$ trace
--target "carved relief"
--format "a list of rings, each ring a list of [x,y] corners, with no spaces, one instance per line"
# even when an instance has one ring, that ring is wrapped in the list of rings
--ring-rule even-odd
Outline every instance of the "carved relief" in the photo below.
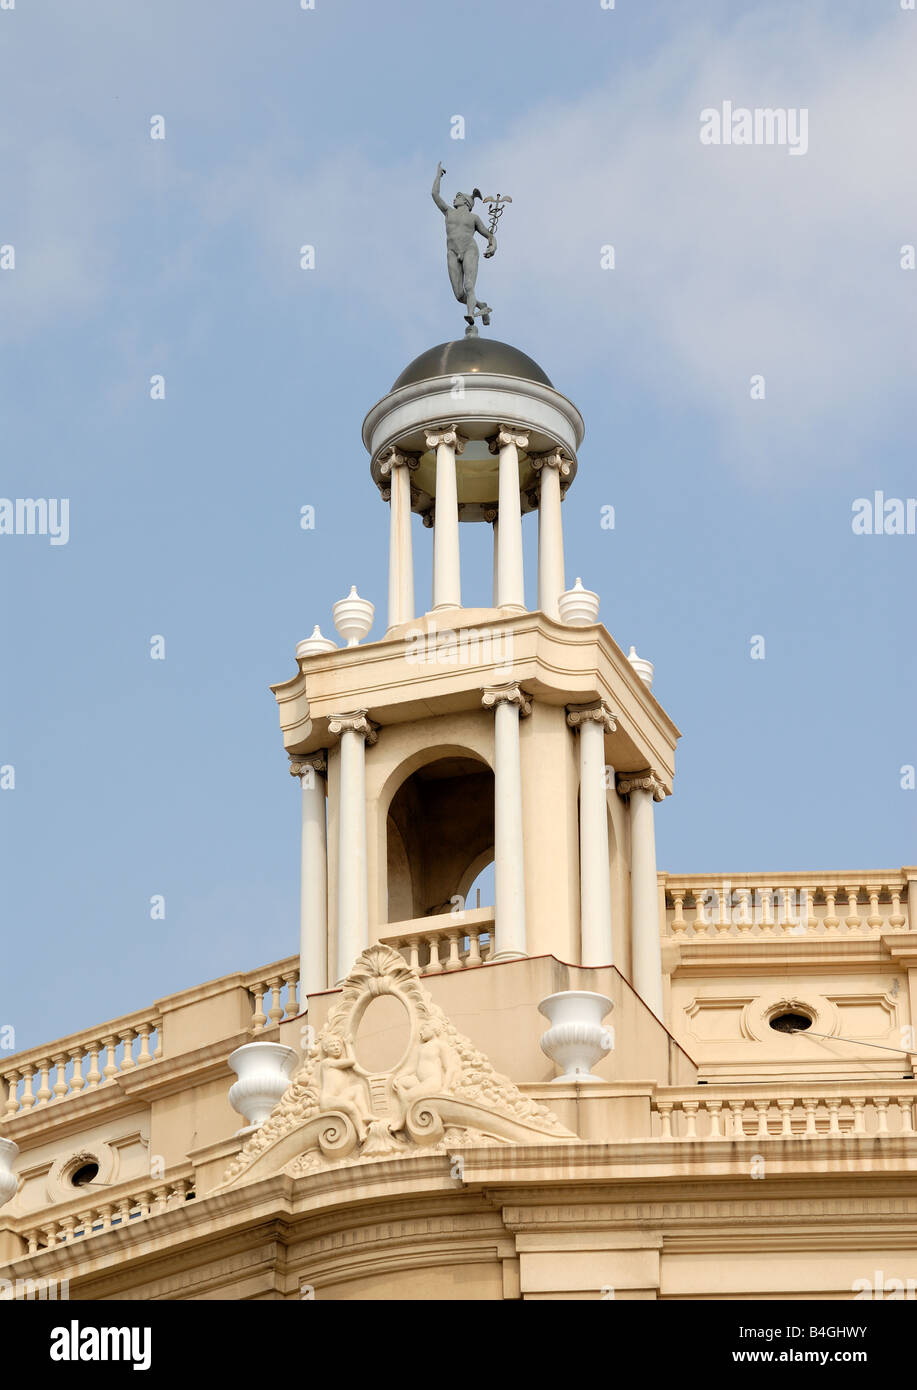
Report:
[[[291,1078],[291,1084],[266,1123],[251,1136],[224,1176],[223,1187],[254,1180],[282,1170],[296,1177],[337,1162],[434,1152],[481,1143],[540,1143],[576,1140],[548,1109],[523,1095],[512,1081],[496,1072],[486,1057],[458,1031],[420,983],[418,975],[391,946],[374,945],[362,954],[342,987],[340,997],[317,1040]],[[356,1059],[355,1038],[369,1002],[383,994],[395,996],[407,1011],[411,1036],[404,1054],[389,1072],[369,1072]]]

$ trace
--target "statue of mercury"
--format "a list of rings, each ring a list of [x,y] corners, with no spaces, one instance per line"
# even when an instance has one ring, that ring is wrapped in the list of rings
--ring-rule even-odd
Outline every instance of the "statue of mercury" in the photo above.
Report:
[[[484,325],[489,325],[492,311],[489,306],[476,298],[475,285],[479,260],[479,253],[474,233],[488,238],[488,247],[484,254],[487,259],[496,253],[496,238],[473,211],[474,201],[482,197],[477,187],[469,194],[457,192],[451,208],[440,195],[441,179],[446,171],[440,162],[432,189],[433,200],[444,216],[446,223],[447,265],[451,284],[456,299],[465,305],[466,336],[476,336],[475,317],[480,316]]]

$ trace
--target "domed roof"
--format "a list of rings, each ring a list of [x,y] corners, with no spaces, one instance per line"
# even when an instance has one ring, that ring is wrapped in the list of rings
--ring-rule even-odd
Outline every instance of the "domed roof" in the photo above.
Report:
[[[512,376],[552,387],[553,383],[534,360],[512,345],[482,337],[471,337],[441,344],[426,351],[409,364],[393,384],[392,390],[436,377],[485,373]]]

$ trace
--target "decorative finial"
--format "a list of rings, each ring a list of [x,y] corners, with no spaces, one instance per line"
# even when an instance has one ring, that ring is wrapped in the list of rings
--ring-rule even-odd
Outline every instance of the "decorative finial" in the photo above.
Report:
[[[479,254],[475,232],[488,239],[488,247],[484,254],[485,258],[491,258],[496,252],[495,228],[506,204],[512,201],[508,195],[492,195],[483,200],[479,189],[474,188],[470,194],[457,192],[451,208],[440,195],[441,180],[446,171],[440,162],[433,185],[432,198],[446,219],[447,266],[454,295],[459,302],[465,305],[466,336],[479,336],[475,318],[480,317],[485,326],[489,326],[492,312],[490,306],[476,298],[475,284],[477,275]],[[490,228],[486,227],[473,210],[475,199],[481,200],[490,205]]]

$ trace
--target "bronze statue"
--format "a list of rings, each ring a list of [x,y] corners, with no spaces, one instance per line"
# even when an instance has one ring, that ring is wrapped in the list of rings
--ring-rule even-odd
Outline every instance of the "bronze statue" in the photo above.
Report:
[[[446,171],[440,162],[432,189],[432,198],[446,219],[447,263],[450,280],[456,299],[465,305],[466,336],[478,336],[474,318],[480,316],[484,325],[490,325],[491,307],[476,298],[475,285],[479,260],[479,252],[475,237],[476,232],[488,239],[488,247],[484,254],[487,259],[496,253],[496,241],[494,233],[495,218],[489,229],[473,211],[474,201],[483,197],[476,187],[471,194],[456,193],[451,209],[440,194],[441,179]]]

